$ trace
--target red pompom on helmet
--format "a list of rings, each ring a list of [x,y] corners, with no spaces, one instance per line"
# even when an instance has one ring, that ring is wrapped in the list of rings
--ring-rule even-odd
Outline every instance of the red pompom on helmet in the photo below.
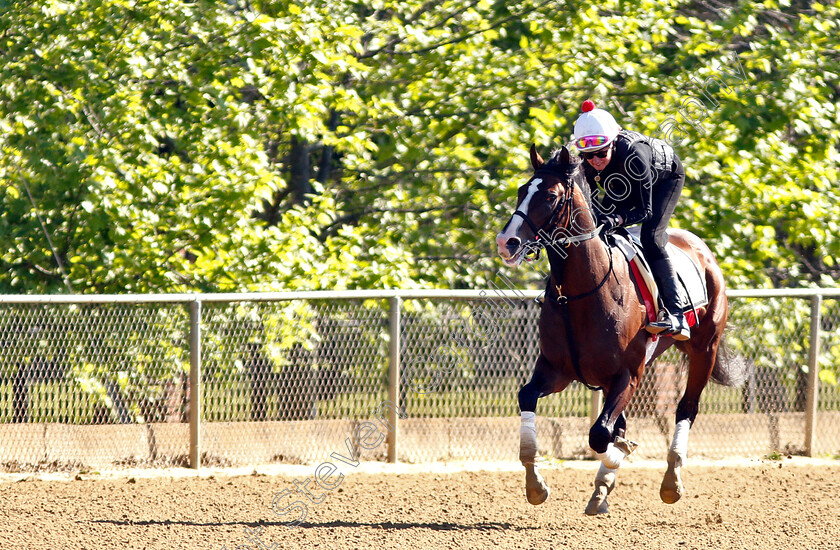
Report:
[[[586,99],[581,106],[582,113],[574,124],[574,133],[573,140],[579,151],[584,152],[598,150],[612,142],[620,132],[620,127],[612,116],[606,111],[596,107],[592,100]]]

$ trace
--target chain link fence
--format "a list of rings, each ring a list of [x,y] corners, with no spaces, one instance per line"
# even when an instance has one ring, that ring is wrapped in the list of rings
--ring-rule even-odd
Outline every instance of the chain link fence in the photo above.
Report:
[[[468,459],[515,460],[518,455],[518,389],[528,380],[538,353],[538,306],[533,299],[538,293],[487,291],[358,291],[293,294],[0,297],[0,471],[97,468],[115,466],[217,465],[321,462],[333,453],[352,458],[422,462]],[[782,292],[730,291],[729,352],[749,362],[750,378],[742,388],[707,387],[689,445],[692,457],[763,456],[772,453],[840,455],[840,437],[832,428],[840,418],[840,290]],[[650,366],[628,410],[628,436],[641,444],[637,456],[662,459],[670,442],[676,407],[685,383],[686,369],[681,355],[672,349]],[[600,396],[574,383],[563,392],[540,400],[538,407],[538,442],[542,455],[563,459],[588,457],[587,433]]]

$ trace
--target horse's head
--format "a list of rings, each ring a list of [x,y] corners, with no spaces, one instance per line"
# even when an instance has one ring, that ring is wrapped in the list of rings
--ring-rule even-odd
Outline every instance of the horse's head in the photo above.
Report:
[[[507,266],[517,266],[529,252],[536,250],[545,242],[552,239],[557,233],[559,223],[563,222],[561,229],[575,222],[575,211],[572,204],[575,182],[581,181],[579,174],[580,161],[570,155],[569,150],[565,147],[556,152],[548,162],[544,161],[532,144],[530,151],[531,162],[535,172],[526,184],[519,187],[517,207],[510,219],[496,238],[498,252]]]

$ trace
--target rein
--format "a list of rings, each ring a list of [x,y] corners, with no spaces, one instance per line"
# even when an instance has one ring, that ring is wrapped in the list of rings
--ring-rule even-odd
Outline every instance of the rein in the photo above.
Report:
[[[565,306],[570,302],[586,298],[598,292],[606,283],[613,271],[613,261],[612,254],[611,251],[608,255],[610,261],[608,270],[604,277],[594,289],[582,294],[574,296],[564,296],[557,291],[557,296],[553,299],[558,305]]]

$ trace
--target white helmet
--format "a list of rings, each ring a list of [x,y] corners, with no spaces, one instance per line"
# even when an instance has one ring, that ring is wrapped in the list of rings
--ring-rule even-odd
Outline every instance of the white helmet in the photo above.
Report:
[[[581,106],[582,113],[575,122],[573,140],[579,151],[588,151],[600,149],[613,141],[621,129],[611,114],[602,109],[596,108],[594,102],[586,99]]]

